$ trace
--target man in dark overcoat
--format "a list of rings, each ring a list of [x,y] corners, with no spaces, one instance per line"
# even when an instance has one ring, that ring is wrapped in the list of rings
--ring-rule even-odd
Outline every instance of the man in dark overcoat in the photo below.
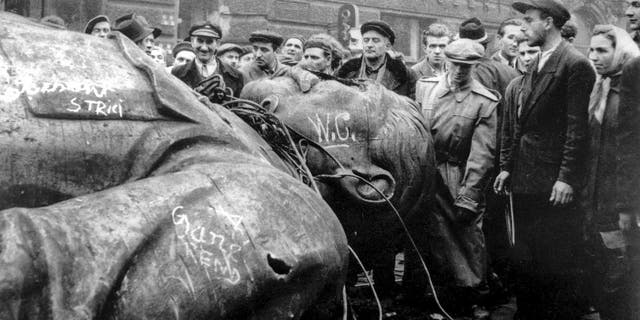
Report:
[[[388,53],[395,41],[395,34],[391,27],[384,21],[368,21],[363,24],[360,29],[363,41],[363,53],[361,57],[354,58],[346,62],[336,73],[337,77],[353,79],[355,78],[370,79],[379,83],[398,94],[414,99],[415,97],[416,82],[417,78],[413,70],[407,67],[402,60],[394,58]]]

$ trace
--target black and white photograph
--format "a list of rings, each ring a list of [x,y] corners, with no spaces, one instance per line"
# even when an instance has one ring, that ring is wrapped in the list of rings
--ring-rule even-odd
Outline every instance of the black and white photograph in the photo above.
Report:
[[[0,0],[0,320],[208,320],[212,319],[389,320],[640,320],[640,0]]]

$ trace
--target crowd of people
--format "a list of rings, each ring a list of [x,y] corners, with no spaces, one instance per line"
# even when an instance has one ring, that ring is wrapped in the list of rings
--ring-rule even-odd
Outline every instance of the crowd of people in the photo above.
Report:
[[[413,101],[423,114],[435,145],[438,175],[435,200],[425,213],[437,216],[441,224],[418,236],[428,237],[435,251],[428,257],[438,288],[447,293],[462,315],[474,313],[486,291],[501,291],[500,298],[517,302],[517,319],[575,319],[588,314],[599,314],[601,319],[640,319],[640,233],[638,229],[638,183],[640,152],[640,57],[638,45],[640,30],[640,1],[628,0],[629,32],[612,25],[598,25],[592,30],[578,30],[568,10],[558,0],[532,0],[512,4],[521,17],[507,19],[499,26],[495,40],[498,50],[488,55],[487,45],[492,41],[479,18],[463,21],[454,33],[445,24],[435,23],[422,33],[424,58],[410,68],[393,48],[397,35],[385,21],[367,21],[360,26],[361,47],[346,49],[329,34],[283,36],[273,31],[259,30],[249,34],[250,47],[222,42],[222,28],[210,22],[193,24],[185,41],[176,44],[171,53],[173,65],[167,66],[164,50],[153,43],[161,31],[149,25],[141,15],[128,14],[112,22],[104,15],[90,19],[84,32],[104,38],[114,29],[122,33],[179,79],[195,89],[214,75],[219,75],[232,96],[238,97],[244,85],[253,80],[290,74],[296,68],[346,79],[369,79]],[[407,255],[404,279],[418,283],[426,281],[418,265]],[[591,40],[587,57],[572,45],[577,32],[590,32]],[[393,291],[394,284],[379,278],[383,293]],[[501,303],[494,301],[483,307],[494,310]],[[403,294],[420,295],[424,293],[407,291]],[[424,286],[408,286],[425,291]]]

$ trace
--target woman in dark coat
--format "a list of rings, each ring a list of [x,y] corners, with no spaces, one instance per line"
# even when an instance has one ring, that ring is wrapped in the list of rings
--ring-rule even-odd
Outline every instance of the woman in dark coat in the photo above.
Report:
[[[640,51],[626,31],[611,25],[599,25],[594,28],[590,46],[589,57],[597,71],[597,79],[590,97],[589,112],[590,146],[587,160],[588,168],[587,185],[582,195],[581,203],[586,215],[586,228],[591,250],[596,258],[592,278],[594,301],[604,319],[629,319],[627,286],[629,282],[624,280],[626,272],[621,269],[626,245],[618,224],[619,217],[616,208],[617,192],[625,192],[616,188],[616,163],[617,135],[619,119],[620,83],[623,67],[630,59],[640,55]]]

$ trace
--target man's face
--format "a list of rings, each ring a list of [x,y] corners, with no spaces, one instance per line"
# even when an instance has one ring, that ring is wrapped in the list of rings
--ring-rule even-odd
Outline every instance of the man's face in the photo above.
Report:
[[[109,23],[105,21],[101,21],[94,25],[94,26],[91,32],[92,35],[102,38],[106,38],[109,33],[111,30],[110,25]]]
[[[249,64],[253,61],[254,61],[254,54],[253,52],[242,55],[239,59],[238,66],[238,68],[241,68]]]
[[[235,51],[228,51],[226,52],[220,56],[219,55],[220,60],[230,65],[235,68],[239,67],[238,66],[239,58],[239,53]]]
[[[442,64],[444,61],[444,51],[450,40],[448,36],[440,37],[427,36],[426,39],[427,43],[424,49],[428,61],[433,64],[438,65]]]
[[[276,55],[271,42],[253,42],[252,45],[255,57],[256,64],[262,67],[266,67],[271,66],[275,63],[276,59]]]
[[[151,34],[146,37],[137,43],[138,47],[143,50],[144,50],[147,55],[150,55],[151,51],[151,50],[154,46],[154,39],[153,34]]]
[[[627,0],[628,6],[627,10],[625,11],[625,15],[628,17],[629,21],[629,28],[632,30],[640,30],[640,0]]]
[[[166,66],[165,58],[164,54],[164,50],[156,47],[157,48],[153,48],[150,53],[150,57],[157,63],[160,65],[165,66]]]
[[[457,85],[461,85],[467,83],[471,78],[471,71],[474,65],[470,64],[466,64],[451,62],[449,65],[449,78],[451,83]]]
[[[194,53],[190,51],[184,50],[177,53],[174,59],[174,65],[183,65],[188,63],[194,60],[196,56],[195,53]]]
[[[529,46],[542,46],[546,40],[547,30],[550,26],[552,22],[550,16],[545,19],[541,19],[541,11],[537,9],[530,9],[525,12],[523,27],[522,25],[521,29],[522,31],[528,39]]]
[[[363,50],[361,49],[363,48],[362,41],[362,36],[359,30],[352,27],[349,31],[350,37],[349,46],[350,47],[348,48],[353,56],[361,54]]]
[[[196,56],[200,61],[204,63],[208,63],[214,56],[215,51],[218,45],[218,41],[219,39],[211,37],[201,36],[191,36],[191,43],[196,52]]]
[[[296,38],[291,38],[287,40],[288,41],[284,44],[283,51],[284,55],[288,56],[296,61],[300,61],[302,59],[302,55],[303,45],[301,40]]]
[[[597,72],[602,75],[607,75],[611,73],[613,68],[614,49],[612,41],[607,38],[604,35],[600,34],[592,37],[591,40],[589,52],[588,57],[592,61]]]
[[[326,55],[323,49],[317,48],[307,48],[304,52],[303,59],[300,64],[310,70],[318,72],[329,73],[331,65],[330,56]]]
[[[501,51],[504,56],[510,59],[515,58],[518,54],[518,49],[516,41],[517,36],[522,33],[520,26],[510,25],[504,26],[504,35],[498,35],[499,42],[501,47]]]
[[[518,55],[521,62],[525,67],[528,67],[532,60],[533,60],[537,57],[541,50],[539,46],[532,47],[528,45],[526,41],[522,41],[518,46]]]
[[[363,53],[365,58],[381,58],[386,52],[390,48],[390,44],[388,39],[379,33],[375,31],[368,31],[363,34]]]

